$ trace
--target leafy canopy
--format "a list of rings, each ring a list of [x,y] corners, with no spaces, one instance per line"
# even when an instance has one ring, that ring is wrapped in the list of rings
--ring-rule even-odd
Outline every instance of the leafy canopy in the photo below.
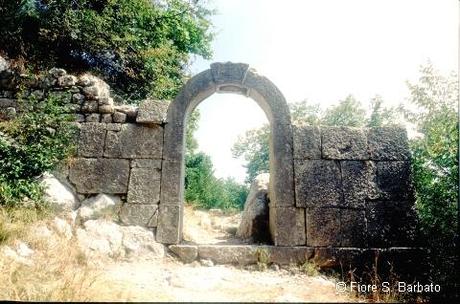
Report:
[[[209,17],[212,13],[200,1],[174,0],[71,0],[0,0],[0,35],[2,42],[0,48],[12,58],[20,58],[27,60],[27,66],[33,65],[35,69],[43,70],[56,66],[62,67],[74,72],[90,70],[101,76],[119,93],[129,99],[140,99],[148,96],[164,99],[173,98],[184,81],[191,54],[209,58],[211,54],[210,43],[213,37]]]

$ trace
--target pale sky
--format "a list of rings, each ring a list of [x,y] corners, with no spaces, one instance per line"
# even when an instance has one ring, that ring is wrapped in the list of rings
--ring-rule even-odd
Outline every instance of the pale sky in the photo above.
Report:
[[[208,4],[219,11],[212,19],[217,35],[212,45],[214,53],[212,60],[197,59],[192,66],[192,73],[195,74],[209,68],[209,63],[230,61],[247,63],[267,77],[282,91],[289,103],[306,99],[312,102],[319,102],[324,107],[334,104],[349,94],[353,94],[365,105],[371,97],[379,94],[390,104],[401,103],[408,95],[406,80],[417,80],[419,66],[429,60],[444,73],[457,69],[458,25],[458,0],[283,0],[213,0]],[[215,94],[197,106],[201,113],[200,125],[196,135],[200,150],[211,156],[218,177],[232,176],[240,182],[246,177],[242,161],[233,159],[230,150],[237,137],[247,130],[261,126],[266,120],[263,112],[252,99],[232,94]]]

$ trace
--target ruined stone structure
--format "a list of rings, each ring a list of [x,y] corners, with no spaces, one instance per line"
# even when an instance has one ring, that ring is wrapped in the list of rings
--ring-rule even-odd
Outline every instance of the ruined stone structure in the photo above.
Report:
[[[69,103],[75,104],[76,118],[80,131],[78,154],[59,175],[72,186],[82,199],[99,193],[116,194],[124,200],[120,212],[120,220],[126,224],[134,224],[154,228],[157,240],[166,244],[177,244],[181,243],[184,192],[184,139],[187,117],[199,103],[214,93],[233,93],[245,95],[258,103],[265,113],[271,126],[270,152],[270,231],[274,246],[290,247],[293,255],[307,258],[313,248],[326,251],[332,248],[345,248],[352,249],[409,247],[415,244],[414,192],[411,181],[409,149],[405,130],[398,128],[384,128],[364,129],[337,127],[292,126],[288,106],[281,92],[272,82],[244,64],[214,63],[211,68],[191,78],[172,103],[152,100],[145,101],[138,107],[116,104],[111,97],[108,86],[97,78],[86,75],[76,77],[66,74],[64,70],[55,69],[31,86],[29,92],[42,98],[48,94],[70,92]],[[16,111],[13,88],[6,73],[2,72],[0,87],[0,112],[5,117],[13,116]]]

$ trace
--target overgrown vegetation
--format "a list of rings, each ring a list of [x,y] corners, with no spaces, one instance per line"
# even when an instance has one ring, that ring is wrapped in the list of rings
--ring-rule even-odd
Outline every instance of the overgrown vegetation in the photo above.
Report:
[[[459,183],[458,143],[459,139],[458,112],[458,87],[457,76],[453,74],[446,76],[442,75],[429,63],[421,68],[421,75],[417,84],[408,84],[411,93],[409,101],[416,106],[416,110],[407,110],[406,115],[409,121],[415,124],[420,135],[410,141],[413,158],[412,164],[413,174],[417,195],[417,208],[423,237],[430,249],[430,280],[443,286],[442,294],[435,294],[434,297],[441,296],[458,296],[458,279],[452,269],[458,269],[458,250],[456,242],[458,238],[458,211],[457,207]]]
[[[65,96],[51,95],[41,101],[37,100],[33,95],[19,99],[19,113],[15,119],[6,121],[0,121],[0,205],[12,205],[29,200],[33,202],[41,201],[42,190],[37,179],[41,174],[52,169],[62,160],[66,159],[74,150],[73,140],[76,133],[74,126],[69,122],[73,120],[73,116],[68,114],[70,110],[65,102]]]
[[[200,1],[184,0],[59,0],[0,0],[0,36],[2,40],[1,48],[13,59],[36,70],[46,70],[55,66],[66,68],[69,72],[92,71],[111,84],[112,88],[128,100],[142,99],[147,96],[165,99],[174,97],[185,79],[190,56],[195,55],[209,58],[211,54],[210,43],[213,37],[209,17],[212,13]]]

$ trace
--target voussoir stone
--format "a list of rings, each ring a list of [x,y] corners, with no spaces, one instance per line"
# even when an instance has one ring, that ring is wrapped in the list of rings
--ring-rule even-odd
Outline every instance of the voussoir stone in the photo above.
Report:
[[[365,160],[369,159],[366,135],[362,129],[349,127],[322,127],[321,131],[322,153],[323,158],[329,159],[346,160]]]
[[[369,129],[368,134],[368,139],[370,154],[370,158],[373,160],[408,160],[410,156],[409,146],[408,144],[407,133],[405,129],[401,127],[381,127],[379,128],[373,128]]]
[[[112,158],[162,158],[163,140],[163,128],[159,126],[153,127],[142,126],[134,124],[123,124],[119,132],[113,131],[108,131],[104,156]]]
[[[138,112],[136,119],[136,123],[153,124],[161,124],[166,122],[166,117],[169,105],[169,101],[159,100],[147,99],[142,102],[139,107]]]
[[[228,62],[224,63],[211,63],[211,72],[214,83],[218,85],[224,83],[242,84],[249,66],[248,64],[240,63],[235,63]]]
[[[103,193],[122,194],[127,192],[129,173],[129,161],[122,159],[111,159],[77,158],[70,167],[69,176],[70,181],[75,185],[77,192],[86,194],[95,193]]]

